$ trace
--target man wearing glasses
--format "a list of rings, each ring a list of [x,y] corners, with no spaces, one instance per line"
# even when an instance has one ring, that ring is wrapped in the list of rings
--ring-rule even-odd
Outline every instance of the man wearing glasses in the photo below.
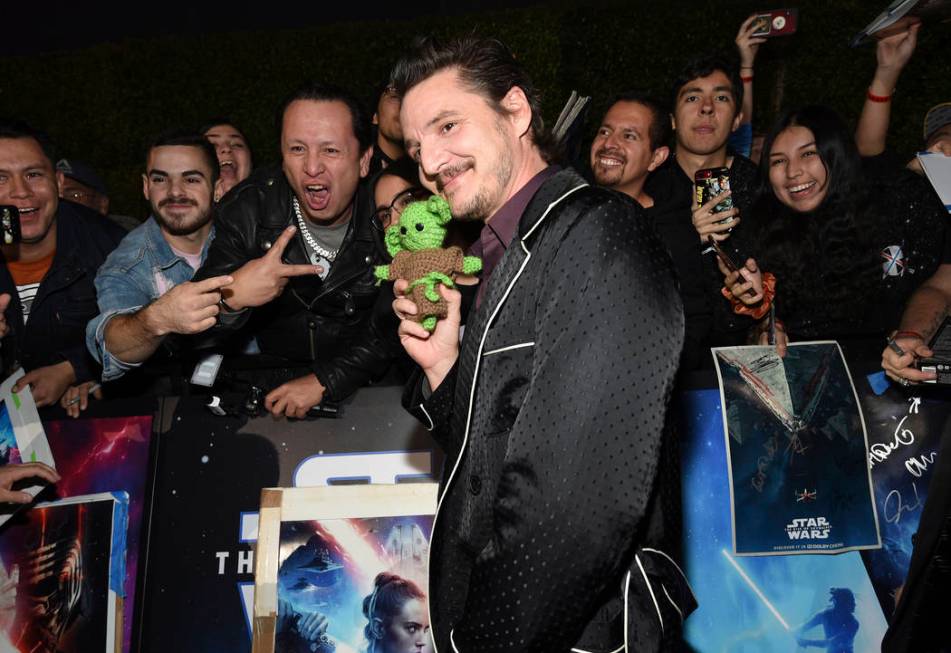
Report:
[[[256,339],[262,353],[282,359],[297,377],[280,384],[266,396],[265,406],[273,415],[300,418],[325,399],[342,400],[359,386],[350,370],[334,362],[344,351],[357,357],[365,369],[380,369],[388,363],[388,354],[359,340],[379,292],[372,272],[375,265],[383,262],[379,235],[371,226],[372,207],[360,182],[367,174],[373,149],[369,121],[355,99],[342,89],[310,82],[296,90],[281,104],[281,167],[261,168],[221,200],[217,210],[215,239],[195,281],[229,274],[234,282],[223,288],[217,330],[220,335],[246,327]]]

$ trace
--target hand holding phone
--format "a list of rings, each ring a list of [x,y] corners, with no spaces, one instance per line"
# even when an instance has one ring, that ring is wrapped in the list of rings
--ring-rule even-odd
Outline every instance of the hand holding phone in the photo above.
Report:
[[[2,232],[2,245],[10,245],[22,241],[20,215],[17,207],[10,205],[4,205],[0,207],[0,232]]]
[[[754,19],[752,36],[757,37],[771,37],[792,35],[796,32],[798,25],[798,9],[790,8],[767,11],[759,12],[758,11]]]

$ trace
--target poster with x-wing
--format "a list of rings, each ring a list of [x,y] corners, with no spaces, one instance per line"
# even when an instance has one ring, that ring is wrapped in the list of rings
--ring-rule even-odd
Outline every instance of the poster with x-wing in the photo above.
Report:
[[[860,404],[837,342],[809,342],[791,344],[785,357],[780,357],[773,346],[721,348],[713,349],[719,380],[729,470],[734,554],[741,555],[828,554],[881,547],[879,528],[868,462],[868,444]]]

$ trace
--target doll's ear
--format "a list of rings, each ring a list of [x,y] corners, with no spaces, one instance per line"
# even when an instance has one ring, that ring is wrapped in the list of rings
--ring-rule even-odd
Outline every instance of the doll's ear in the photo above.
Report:
[[[386,230],[384,240],[387,250],[391,257],[395,257],[402,249],[401,237],[399,223],[391,226]]]
[[[437,223],[443,225],[447,223],[452,219],[451,210],[446,200],[438,195],[434,195],[429,198],[427,202],[427,210],[432,214],[437,217]]]

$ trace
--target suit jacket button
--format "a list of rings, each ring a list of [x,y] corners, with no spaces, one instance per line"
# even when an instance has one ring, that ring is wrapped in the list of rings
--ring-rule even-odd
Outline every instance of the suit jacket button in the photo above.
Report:
[[[472,475],[469,479],[469,488],[470,492],[474,495],[478,495],[481,491],[481,487],[482,485],[481,480],[477,475]]]

